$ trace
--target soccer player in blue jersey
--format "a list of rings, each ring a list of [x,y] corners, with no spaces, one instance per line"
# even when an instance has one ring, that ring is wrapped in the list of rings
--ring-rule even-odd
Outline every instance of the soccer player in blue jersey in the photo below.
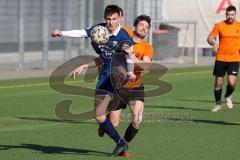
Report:
[[[94,109],[95,113],[95,118],[104,130],[116,143],[116,147],[113,152],[113,155],[116,156],[123,152],[123,151],[127,150],[128,146],[126,142],[122,139],[108,118],[106,118],[106,113],[107,107],[114,93],[114,90],[111,82],[110,75],[110,65],[112,57],[115,53],[121,52],[123,46],[131,46],[132,44],[131,38],[129,36],[126,31],[121,28],[120,21],[121,23],[120,16],[120,8],[115,5],[110,5],[105,8],[104,17],[106,23],[98,25],[105,25],[109,31],[110,35],[109,42],[108,40],[107,44],[101,45],[94,44],[93,46],[95,50],[99,55],[99,57],[97,57],[88,63],[80,66],[73,70],[72,77],[75,81],[77,75],[83,70],[88,68],[98,66],[103,64],[102,69],[99,74],[98,82],[96,86],[95,97]],[[55,30],[51,33],[53,37],[59,36],[74,37],[90,37],[91,30],[94,26],[80,30],[75,30],[65,31]]]
[[[152,60],[153,54],[153,49],[151,45],[144,40],[148,32],[151,25],[151,17],[144,15],[140,15],[134,20],[134,24],[135,28],[134,31],[129,29],[125,26],[121,26],[128,32],[132,39],[134,45],[130,47],[125,50],[131,58],[135,64],[135,68],[134,73],[135,71],[137,77],[135,81],[127,81],[121,88],[116,90],[115,92],[118,96],[112,101],[108,109],[110,111],[108,116],[110,120],[115,128],[117,127],[120,121],[121,109],[125,109],[128,104],[132,115],[132,121],[127,128],[124,136],[124,140],[128,143],[132,141],[132,140],[137,134],[142,122],[144,106],[144,90],[143,81],[141,80],[142,72],[148,68]],[[123,63],[125,63],[123,58],[115,58],[116,56],[112,59],[113,63],[116,67],[121,67],[125,66],[126,67]],[[104,132],[100,125],[99,128],[98,133],[101,138],[104,134]],[[129,151],[124,151],[121,155],[125,157],[129,157],[130,155]],[[119,70],[119,72],[125,72],[121,76],[127,76],[127,68]],[[122,59],[122,64],[115,65],[115,60],[119,63]],[[115,83],[112,84],[115,86]]]

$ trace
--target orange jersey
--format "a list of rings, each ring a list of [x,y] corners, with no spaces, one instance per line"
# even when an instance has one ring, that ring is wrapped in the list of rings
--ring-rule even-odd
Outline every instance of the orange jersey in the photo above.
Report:
[[[151,45],[147,42],[145,41],[143,41],[139,43],[133,45],[133,51],[135,55],[139,60],[143,60],[143,57],[146,56],[150,58],[151,60],[153,56],[153,50],[152,45]],[[141,71],[138,71],[134,70],[134,75],[135,73],[136,77],[135,81],[130,81],[130,80],[122,87],[127,88],[133,88],[138,87],[142,84],[141,75]]]
[[[133,30],[126,26],[127,25],[122,25],[121,28],[122,28],[127,32],[130,37],[132,37],[133,33]]]
[[[221,23],[216,24],[212,31],[211,30],[210,36],[217,37],[215,36],[219,35],[219,48],[218,48],[216,56],[216,60],[227,62],[240,62],[240,24],[239,22],[235,22],[232,24],[228,24],[224,21],[220,22]]]

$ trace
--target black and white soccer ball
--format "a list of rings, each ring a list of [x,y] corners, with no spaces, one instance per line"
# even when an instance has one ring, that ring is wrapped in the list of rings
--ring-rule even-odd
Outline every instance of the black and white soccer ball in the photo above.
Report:
[[[98,26],[93,27],[90,33],[90,37],[93,42],[97,44],[106,44],[108,42],[109,38],[109,32],[107,28],[103,26],[98,25]]]

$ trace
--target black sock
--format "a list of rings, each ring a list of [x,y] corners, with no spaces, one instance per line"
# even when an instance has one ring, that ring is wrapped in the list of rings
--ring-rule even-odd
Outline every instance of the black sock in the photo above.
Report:
[[[221,99],[222,89],[218,90],[214,90],[214,93],[216,105],[221,105]]]
[[[124,138],[127,142],[129,142],[134,138],[137,133],[139,129],[134,128],[131,123],[130,123],[125,133]]]
[[[230,96],[233,92],[235,88],[229,85],[227,85],[226,89],[225,98]]]

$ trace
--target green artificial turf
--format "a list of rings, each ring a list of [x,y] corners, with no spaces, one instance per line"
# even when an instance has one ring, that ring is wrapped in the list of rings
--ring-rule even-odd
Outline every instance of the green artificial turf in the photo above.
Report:
[[[212,113],[209,111],[214,105],[213,87],[214,79],[212,75],[212,68],[208,67],[195,67],[191,68],[170,69],[161,79],[169,83],[173,86],[173,90],[166,94],[156,97],[145,99],[144,121],[138,134],[130,144],[129,149],[132,155],[130,159],[143,160],[143,159],[162,160],[233,160],[240,158],[240,142],[239,138],[240,132],[240,89],[238,84],[233,96],[235,107],[231,110],[227,109],[224,99],[223,100],[223,110],[218,113]],[[73,101],[70,111],[75,114],[83,113],[93,109],[93,98],[90,97],[59,93],[50,88],[48,83],[48,78],[36,78],[30,79],[0,81],[0,160],[17,160],[21,159],[28,160],[41,160],[94,159],[123,159],[120,157],[115,158],[109,157],[115,146],[112,140],[105,135],[102,139],[96,135],[98,126],[93,117],[89,117],[86,121],[63,121],[56,116],[55,109],[57,104],[64,100],[69,100]],[[118,128],[119,133],[123,136],[125,130],[129,123],[129,111],[127,108],[123,113],[123,120]],[[66,84],[94,88],[95,83],[84,83],[79,80],[74,82],[67,78]],[[151,88],[151,86],[146,86],[146,90]],[[225,86],[224,84],[223,95],[225,91]]]

